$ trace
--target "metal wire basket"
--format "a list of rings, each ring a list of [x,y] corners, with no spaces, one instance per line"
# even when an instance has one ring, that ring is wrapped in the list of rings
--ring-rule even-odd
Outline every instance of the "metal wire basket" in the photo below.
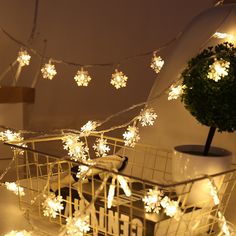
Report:
[[[31,220],[40,228],[50,235],[59,235],[66,226],[66,219],[71,218],[76,211],[87,209],[89,213],[89,221],[90,230],[83,235],[149,236],[154,235],[158,236],[206,235],[224,234],[224,226],[227,230],[226,220],[223,216],[235,183],[236,170],[233,169],[210,176],[203,176],[198,178],[177,183],[172,179],[172,152],[168,150],[163,150],[147,145],[137,144],[134,148],[126,147],[121,139],[106,137],[111,150],[109,154],[128,156],[128,164],[122,173],[98,166],[88,166],[90,170],[100,171],[100,178],[93,174],[75,183],[69,181],[66,187],[61,182],[65,174],[74,175],[72,166],[84,165],[88,164],[72,161],[63,148],[62,137],[44,137],[25,140],[26,147],[20,147],[15,144],[9,144],[12,148],[24,151],[24,155],[18,155],[19,151],[15,153],[17,176],[17,184],[25,189],[25,196],[19,196],[19,203],[21,208],[29,212]],[[43,204],[45,197],[50,194],[50,187],[52,183],[56,184],[56,195],[63,196],[63,208],[56,217],[46,217],[43,213]],[[212,201],[201,202],[201,207],[196,204],[188,204],[188,197],[193,186],[200,181],[209,182],[209,195],[212,196]],[[124,178],[132,195],[127,195],[118,181],[114,181],[114,197],[111,206],[109,206],[109,190],[113,179],[119,179],[118,175]],[[89,155],[90,159],[96,158],[91,147],[97,136],[85,137],[86,144],[90,149]],[[221,183],[216,190],[214,183],[217,177]],[[156,199],[151,206],[148,202],[154,195]],[[211,189],[220,201],[214,204],[214,197]],[[168,211],[167,204],[170,208]]]

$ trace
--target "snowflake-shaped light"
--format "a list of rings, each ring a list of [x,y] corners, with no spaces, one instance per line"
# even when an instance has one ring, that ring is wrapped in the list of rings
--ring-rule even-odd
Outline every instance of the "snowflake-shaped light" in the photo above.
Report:
[[[85,144],[84,142],[80,141],[78,135],[67,135],[62,139],[63,145],[64,143],[63,147],[64,149],[69,151],[68,154],[68,155],[72,157],[70,158],[76,161],[83,161],[87,159],[87,154],[89,150],[90,149],[86,146],[84,146]]]
[[[26,50],[22,50],[20,51],[19,51],[17,60],[22,68],[24,66],[26,65],[30,65],[29,64],[31,57]]]
[[[4,142],[18,142],[15,145],[22,147],[27,147],[27,145],[23,143],[24,138],[22,137],[20,133],[14,132],[13,132],[10,130],[5,130],[7,131],[0,132],[0,140]],[[16,154],[23,155],[24,151],[25,150],[14,148],[12,149],[14,150]]]
[[[81,180],[85,179],[86,175],[87,171],[88,173],[89,167],[84,165],[80,165],[78,168],[78,170],[76,176],[78,179],[83,179]]]
[[[3,236],[31,236],[32,235],[31,232],[25,231],[27,230],[17,231],[13,230],[8,233]]]
[[[146,212],[153,212],[158,214],[161,208],[160,205],[161,199],[164,193],[156,188],[153,189],[149,189],[146,196],[142,199],[145,205],[145,208]]]
[[[99,125],[99,123],[95,121],[88,121],[85,125],[81,127],[81,136],[89,136],[93,130],[94,131]]]
[[[107,144],[107,139],[101,138],[97,138],[95,141],[95,145],[94,143],[93,147],[96,152],[95,151],[96,156],[100,157],[101,156],[106,156],[109,151],[110,151],[110,147]]]
[[[156,118],[157,118],[157,114],[155,113],[153,108],[148,108],[146,109],[142,109],[140,115],[138,119],[141,121],[141,125],[144,126],[153,125]]]
[[[230,66],[230,62],[229,62],[225,60],[221,59],[219,60],[215,60],[213,64],[209,66],[209,71],[207,77],[210,79],[215,80],[213,81],[218,82],[222,78],[228,75],[228,71]]]
[[[117,89],[124,87],[126,87],[126,83],[128,79],[129,78],[125,75],[124,74],[123,72],[116,70],[115,69],[115,73],[112,74],[112,78],[110,82],[113,86]]]
[[[50,60],[49,63],[45,64],[41,70],[43,77],[43,78],[47,79],[52,80],[53,78],[57,73],[55,69],[55,65],[51,64]]]
[[[159,56],[156,55],[156,53],[154,53],[152,59],[151,64],[151,68],[157,73],[159,73],[162,68],[164,64],[164,60]]]
[[[183,85],[171,85],[171,88],[170,86],[169,91],[168,100],[173,100],[178,99],[183,93],[183,89],[187,86]]]
[[[170,199],[169,197],[165,196],[161,201],[160,203],[161,205],[164,209],[165,214],[168,216],[173,217],[177,220],[179,220],[182,214],[181,210],[180,210],[178,202]]]
[[[127,129],[127,131],[123,134],[125,146],[127,146],[134,147],[136,143],[137,142],[138,142],[140,138],[139,134],[139,130],[138,127],[133,126],[129,126]]]
[[[74,79],[76,82],[78,86],[88,86],[88,84],[91,80],[91,78],[88,73],[88,71],[84,71],[82,67],[81,70],[78,70],[76,75],[75,75]]]
[[[14,182],[5,182],[5,185],[7,189],[11,191],[15,194],[21,196],[25,196],[24,188],[19,186],[19,185]]]
[[[74,214],[76,215],[72,218],[67,218],[66,220],[67,222],[66,227],[66,231],[67,235],[76,236],[83,236],[85,232],[86,233],[90,231],[89,221],[89,217],[88,215],[84,216],[76,216],[77,213]]]
[[[45,196],[46,198],[44,202],[42,203],[43,211],[43,215],[49,217],[56,218],[60,211],[64,209],[63,204],[62,205],[63,200],[62,196],[54,196],[56,195],[52,193],[47,196]]]

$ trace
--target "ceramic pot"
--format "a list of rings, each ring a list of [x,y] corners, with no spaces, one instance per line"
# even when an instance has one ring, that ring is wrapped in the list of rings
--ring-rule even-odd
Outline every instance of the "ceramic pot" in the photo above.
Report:
[[[223,172],[229,169],[231,165],[232,159],[232,153],[224,149],[216,147],[211,147],[208,157],[203,155],[204,146],[200,145],[181,145],[174,148],[172,163],[172,170],[173,180],[176,182],[180,182],[201,177],[207,175],[211,175]],[[204,179],[187,184],[179,185],[176,189],[177,194],[183,194],[183,197],[185,197],[185,202],[189,205],[200,207],[206,206],[206,204],[210,206],[214,204],[210,186],[209,179]],[[213,180],[217,189],[222,191],[222,186],[224,174],[219,176],[215,177],[214,176]]]

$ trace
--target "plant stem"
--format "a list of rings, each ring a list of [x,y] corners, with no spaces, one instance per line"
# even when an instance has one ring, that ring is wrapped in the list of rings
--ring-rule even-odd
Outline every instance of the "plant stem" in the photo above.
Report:
[[[207,139],[205,144],[204,153],[203,152],[204,156],[207,156],[209,152],[211,144],[212,141],[215,133],[216,127],[210,127]]]

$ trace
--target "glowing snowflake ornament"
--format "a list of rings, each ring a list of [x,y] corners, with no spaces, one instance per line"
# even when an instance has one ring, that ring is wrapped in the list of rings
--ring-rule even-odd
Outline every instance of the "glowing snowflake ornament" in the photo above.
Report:
[[[156,188],[154,189],[149,189],[146,196],[143,196],[145,197],[141,200],[144,202],[145,206],[146,213],[147,212],[153,212],[159,214],[159,213],[161,209],[160,205],[161,199],[164,193]]]
[[[87,154],[89,150],[89,149],[85,144],[84,142],[80,141],[78,135],[74,135],[68,135],[63,138],[62,141],[64,145],[63,146],[64,149],[69,151],[68,154],[71,158],[72,159],[76,161],[83,161],[87,160]]]
[[[139,131],[138,127],[133,126],[129,126],[127,129],[127,131],[123,134],[125,146],[127,146],[134,147],[136,143],[140,140]]]
[[[88,84],[91,80],[91,78],[88,73],[88,71],[84,71],[82,67],[81,70],[78,70],[76,76],[75,75],[74,79],[76,82],[78,86],[86,86],[84,87],[88,86]]]
[[[99,125],[99,123],[95,121],[88,121],[83,127],[82,125],[81,132],[81,136],[89,136],[93,130],[94,131]]]
[[[78,168],[78,170],[76,174],[76,176],[78,179],[82,179],[82,180],[86,178],[86,174],[89,170],[89,167],[84,165],[80,165]]]
[[[43,78],[47,79],[52,80],[53,78],[57,73],[55,69],[55,65],[51,64],[50,60],[49,63],[44,65],[44,66],[41,70],[43,77]]]
[[[89,217],[88,215],[84,216],[76,216],[79,213],[75,213],[75,216],[73,218],[67,218],[66,231],[66,235],[73,236],[83,236],[85,232],[86,233],[90,231],[89,221]]]
[[[5,130],[7,131],[0,132],[0,140],[4,142],[18,142],[15,145],[22,147],[27,147],[27,145],[23,143],[24,138],[22,137],[20,133],[14,132],[10,130]],[[24,154],[24,150],[15,148],[12,148],[16,154],[22,155]]]
[[[140,115],[138,119],[139,119],[140,122],[141,120],[141,125],[144,126],[153,125],[156,118],[157,118],[157,114],[155,113],[153,108],[145,108],[147,109],[142,109]]]
[[[12,230],[12,231],[4,235],[5,236],[31,236],[32,235],[31,232],[25,231],[27,230],[18,231]]]
[[[124,75],[124,73],[120,71],[116,70],[115,69],[115,73],[112,74],[112,78],[110,82],[113,86],[117,89],[124,87],[126,87],[126,83],[128,79],[128,77]]]
[[[19,186],[19,185],[14,182],[5,182],[5,185],[8,190],[13,192],[15,194],[21,196],[25,196],[24,188]]]
[[[23,50],[19,51],[17,60],[22,68],[24,66],[26,65],[29,65],[31,57],[26,50]]]
[[[110,147],[107,144],[107,139],[105,139],[101,137],[102,138],[97,138],[95,141],[95,145],[94,143],[93,147],[96,152],[95,151],[96,156],[100,157],[101,156],[106,156],[109,151],[110,151]]]
[[[164,64],[164,60],[159,56],[156,55],[156,53],[154,53],[153,56],[151,63],[151,68],[157,73],[159,73],[162,68]]]
[[[210,79],[215,80],[213,81],[218,82],[222,78],[228,75],[228,70],[230,66],[230,62],[227,61],[222,59],[218,60],[216,59],[213,64],[209,66],[209,71],[207,77]]]
[[[171,85],[170,89],[169,90],[168,100],[173,100],[177,99],[183,94],[183,90],[185,86],[186,85]]]
[[[60,214],[58,213],[65,208],[63,206],[62,204],[63,200],[62,196],[57,196],[56,198],[55,194],[51,193],[49,196],[43,196],[47,198],[45,200],[42,204],[43,210],[43,215],[48,217],[57,218],[55,217]]]
[[[177,220],[179,220],[183,213],[181,211],[179,207],[179,206],[178,202],[170,199],[169,197],[165,196],[161,201],[160,203],[161,205],[164,209],[165,214],[168,216],[173,217]]]

